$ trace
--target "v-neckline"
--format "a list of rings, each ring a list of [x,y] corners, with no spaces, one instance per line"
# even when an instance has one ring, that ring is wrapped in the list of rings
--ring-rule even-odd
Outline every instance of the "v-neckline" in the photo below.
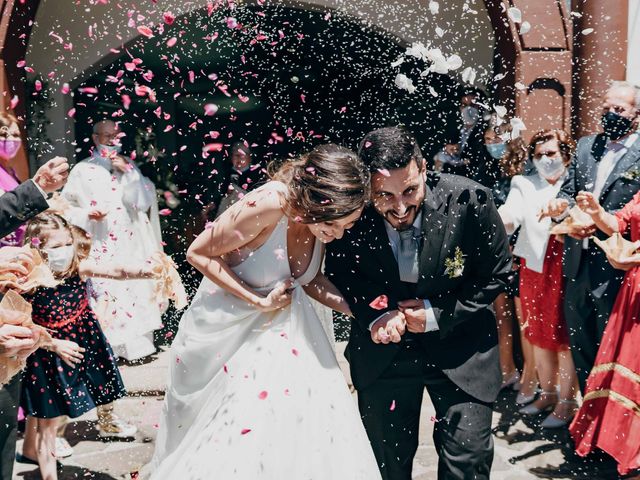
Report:
[[[314,242],[311,252],[311,256],[308,264],[304,271],[298,277],[294,277],[293,269],[289,260],[289,251],[290,253],[288,233],[289,229],[289,219],[286,215],[282,215],[285,220],[285,235],[284,244],[285,256],[287,263],[290,275],[296,280],[297,280],[306,276],[313,264],[317,254],[319,243],[319,241],[312,233],[311,236]]]

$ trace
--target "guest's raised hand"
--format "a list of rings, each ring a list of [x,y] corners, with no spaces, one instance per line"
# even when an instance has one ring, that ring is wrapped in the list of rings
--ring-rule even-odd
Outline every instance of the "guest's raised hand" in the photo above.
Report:
[[[37,337],[31,329],[22,326],[7,324],[0,325],[0,356],[11,357],[17,356],[23,352],[32,350],[35,346],[37,342]],[[11,313],[8,311],[4,313]]]
[[[615,268],[620,270],[627,271],[635,267],[640,266],[640,254],[635,254],[629,257],[625,257],[617,259],[613,258],[607,254],[607,258],[610,264]]]
[[[122,173],[126,173],[133,168],[130,162],[121,155],[115,155],[111,160],[113,168],[118,171]]]
[[[392,310],[382,315],[371,327],[371,337],[373,342],[386,344],[391,343],[399,343],[406,330],[406,324],[404,314],[398,310]]]
[[[294,279],[288,279],[277,284],[269,293],[266,297],[260,298],[257,304],[258,309],[264,312],[274,311],[285,307],[291,303],[291,297]]]
[[[51,193],[63,187],[67,180],[70,168],[67,159],[63,157],[55,157],[39,168],[33,178],[33,180],[45,193]]]
[[[30,273],[34,266],[34,259],[32,253],[19,247],[14,247],[9,246],[0,248],[0,273],[9,272],[19,275],[25,276]]]
[[[80,347],[76,342],[58,339],[54,339],[52,350],[70,367],[73,368],[83,360],[85,349]]]
[[[544,207],[539,211],[538,216],[538,220],[549,217],[553,218],[558,217],[565,213],[569,205],[568,200],[564,199],[560,199],[556,198],[551,200],[548,205]]]
[[[586,239],[590,237],[594,234],[596,230],[596,226],[594,225],[585,226],[581,225],[574,225],[570,227],[570,232],[567,234],[572,238],[578,240],[582,240]]]
[[[576,202],[579,208],[586,213],[593,217],[598,217],[602,212],[602,208],[597,199],[591,192],[581,191],[576,197]]]
[[[413,333],[424,333],[426,328],[426,311],[424,307],[424,301],[419,299],[409,299],[409,300],[398,301],[398,306],[404,315],[406,320],[407,330]]]
[[[105,218],[108,213],[107,211],[96,209],[92,210],[88,213],[88,215],[89,219],[97,221],[101,221]]]

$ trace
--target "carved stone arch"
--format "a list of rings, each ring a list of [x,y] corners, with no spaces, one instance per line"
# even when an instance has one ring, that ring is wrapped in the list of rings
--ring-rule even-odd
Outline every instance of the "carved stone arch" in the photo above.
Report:
[[[525,138],[529,138],[537,131],[544,128],[561,128],[571,132],[571,117],[573,48],[572,25],[565,2],[560,0],[484,0],[496,34],[496,45],[494,65],[494,74],[499,77],[494,86],[496,97],[507,106],[511,114],[521,118],[526,125]],[[522,14],[522,22],[527,22],[532,26],[528,32],[523,32],[522,25],[513,21],[508,14],[508,8],[518,8]],[[550,89],[551,79],[555,87]]]

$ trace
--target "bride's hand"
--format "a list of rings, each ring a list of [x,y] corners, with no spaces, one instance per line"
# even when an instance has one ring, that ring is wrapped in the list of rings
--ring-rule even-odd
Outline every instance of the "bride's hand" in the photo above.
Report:
[[[261,298],[256,306],[260,311],[267,312],[277,310],[290,304],[291,300],[291,290],[293,286],[294,279],[289,279],[280,283],[265,297]]]

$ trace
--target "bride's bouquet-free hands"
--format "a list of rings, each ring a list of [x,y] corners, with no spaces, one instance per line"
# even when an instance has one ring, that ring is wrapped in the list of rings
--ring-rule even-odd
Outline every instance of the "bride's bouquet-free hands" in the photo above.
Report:
[[[291,302],[295,279],[291,278],[278,283],[265,297],[260,297],[255,305],[260,311],[268,312],[280,309],[289,305]]]

